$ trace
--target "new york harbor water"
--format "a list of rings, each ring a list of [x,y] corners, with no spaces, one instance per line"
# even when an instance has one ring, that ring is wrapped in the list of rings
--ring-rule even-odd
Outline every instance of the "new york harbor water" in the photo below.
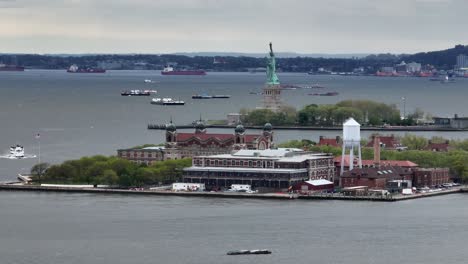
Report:
[[[387,263],[465,263],[468,253],[462,249],[468,235],[466,194],[459,194],[393,203],[326,201],[293,201],[237,200],[199,198],[19,192],[0,192],[0,249],[1,263]],[[31,70],[20,73],[0,73],[0,152],[6,152],[11,144],[23,144],[27,153],[38,154],[38,143],[34,135],[40,132],[41,160],[53,163],[94,154],[113,155],[116,149],[147,143],[160,143],[164,141],[163,131],[146,130],[147,123],[167,123],[171,117],[176,124],[187,124],[200,117],[204,119],[223,119],[229,113],[260,105],[261,95],[253,95],[248,92],[260,92],[265,79],[264,74],[235,73],[210,73],[206,76],[161,76],[155,71],[111,71],[105,74],[68,74],[64,71]],[[320,83],[326,90],[340,92],[336,97],[309,97],[310,90],[283,91],[283,103],[299,108],[308,104],[334,103],[346,99],[369,99],[396,104],[403,109],[401,97],[406,97],[406,111],[411,113],[417,106],[437,116],[468,115],[466,104],[468,79],[458,79],[456,83],[443,84],[422,78],[390,78],[323,76],[279,73],[281,83],[307,84]],[[186,106],[151,106],[149,97],[122,97],[119,92],[130,89],[157,89],[157,96],[185,100]],[[0,164],[0,181],[14,180],[17,173],[28,172],[37,159],[13,160],[1,159]],[[278,131],[274,132],[276,142],[306,138],[316,141],[320,135],[337,136],[341,131]],[[225,256],[225,251],[243,248],[268,248],[274,252],[268,256]],[[191,95],[201,93],[233,95],[227,100],[193,101]],[[462,139],[467,138],[467,132],[417,132],[422,135]],[[156,83],[146,84],[143,79],[152,79]]]

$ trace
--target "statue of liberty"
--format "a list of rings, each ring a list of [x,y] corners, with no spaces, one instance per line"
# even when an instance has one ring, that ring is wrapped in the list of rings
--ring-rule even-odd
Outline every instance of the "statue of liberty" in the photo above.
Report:
[[[272,43],[270,41],[269,47],[270,45],[270,54],[269,52],[270,57],[268,58],[267,59],[267,84],[276,85],[280,84],[279,81],[279,80],[276,74],[276,65],[275,58],[272,47]]]

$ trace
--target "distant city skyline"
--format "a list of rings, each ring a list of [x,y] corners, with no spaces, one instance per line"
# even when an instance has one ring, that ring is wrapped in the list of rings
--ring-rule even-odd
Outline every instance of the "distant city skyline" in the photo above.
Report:
[[[219,52],[264,53],[268,43],[272,40],[276,52],[292,52],[304,54],[414,53],[451,48],[457,44],[468,44],[468,37],[463,20],[468,9],[468,0],[355,0],[351,1],[343,0],[314,1],[300,0],[279,1],[258,0],[254,1],[202,0],[159,1],[149,0],[63,0],[0,0],[0,53],[46,53],[50,54],[117,53],[146,53],[150,54],[192,52]]]

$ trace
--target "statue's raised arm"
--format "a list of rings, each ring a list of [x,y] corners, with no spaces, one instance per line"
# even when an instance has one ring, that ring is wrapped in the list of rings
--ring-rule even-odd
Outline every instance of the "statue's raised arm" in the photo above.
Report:
[[[272,43],[271,41],[269,44],[270,50],[270,54],[273,54]]]

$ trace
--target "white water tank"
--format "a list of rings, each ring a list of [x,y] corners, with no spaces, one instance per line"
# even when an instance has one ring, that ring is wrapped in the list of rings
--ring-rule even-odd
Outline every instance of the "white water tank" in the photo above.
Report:
[[[343,125],[343,143],[348,147],[355,146],[359,146],[361,138],[360,135],[360,124],[352,118],[349,118]]]

